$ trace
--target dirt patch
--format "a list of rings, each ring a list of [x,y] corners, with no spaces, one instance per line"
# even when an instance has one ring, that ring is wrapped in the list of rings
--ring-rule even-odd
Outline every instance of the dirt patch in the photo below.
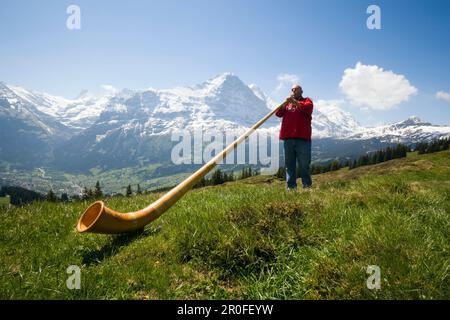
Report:
[[[409,183],[409,188],[414,192],[422,193],[426,192],[426,188],[423,185],[416,181],[414,181]]]
[[[434,166],[433,162],[428,160],[419,160],[417,161],[416,161],[411,164],[415,169],[418,168],[422,170],[429,170],[433,168]]]

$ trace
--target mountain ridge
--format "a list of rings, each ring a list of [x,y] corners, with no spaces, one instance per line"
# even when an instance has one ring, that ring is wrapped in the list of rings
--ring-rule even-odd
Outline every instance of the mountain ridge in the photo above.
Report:
[[[102,117],[102,113],[110,113],[115,110],[123,113],[127,111],[117,100],[129,100],[133,95],[154,96],[152,111],[147,108],[145,116],[151,117],[150,111],[160,117],[154,117],[147,125],[159,127],[160,131],[154,130],[148,134],[168,133],[169,130],[161,130],[162,126],[170,130],[174,125],[185,128],[187,118],[189,123],[187,127],[192,128],[198,127],[199,122],[204,128],[212,127],[226,129],[230,127],[249,127],[277,104],[255,84],[246,85],[239,77],[232,73],[224,73],[193,86],[177,87],[170,89],[147,89],[139,90],[123,89],[115,93],[109,93],[101,95],[92,95],[84,91],[77,99],[69,99],[28,90],[18,86],[12,86],[1,83],[20,97],[35,105],[36,109],[60,122],[71,129],[76,134],[92,126]],[[388,127],[392,130],[416,126],[434,127],[438,131],[449,126],[437,126],[421,120],[416,116],[412,116],[402,122],[382,125],[374,127],[363,127],[354,119],[352,115],[339,107],[337,101],[316,99],[313,117],[313,135],[317,138],[329,138],[358,139],[379,136]],[[276,127],[280,124],[273,118],[264,127]],[[160,121],[172,116],[177,121]]]
[[[19,140],[3,139],[0,143],[0,159],[20,163],[22,153],[34,159],[29,161],[31,166],[35,162],[41,164],[40,158],[57,164],[59,169],[76,168],[89,169],[97,166],[117,168],[147,162],[169,161],[172,143],[169,137],[174,130],[197,129],[227,132],[247,129],[277,105],[273,100],[254,84],[247,85],[237,76],[231,73],[224,73],[196,85],[163,89],[150,88],[141,90],[123,89],[119,91],[112,90],[96,96],[86,91],[74,100],[0,83],[0,121],[3,125],[3,137],[18,135]],[[341,101],[316,99],[313,115],[313,139],[317,142],[314,151],[317,156],[328,158],[338,156],[332,154],[347,149],[342,155],[349,156],[362,152],[367,144],[377,149],[391,143],[410,143],[450,136],[450,127],[433,125],[414,116],[400,122],[373,127],[362,127],[350,113],[340,108]],[[277,135],[281,120],[272,116],[261,129]],[[349,145],[359,147],[351,153]],[[6,151],[12,155],[6,156]]]

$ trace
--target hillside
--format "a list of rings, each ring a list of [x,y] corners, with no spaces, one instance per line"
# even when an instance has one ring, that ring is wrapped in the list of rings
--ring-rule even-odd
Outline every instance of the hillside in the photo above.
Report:
[[[286,193],[283,182],[271,177],[260,176],[219,186],[193,190],[141,234],[114,236],[76,234],[74,227],[78,218],[89,203],[81,202],[68,204],[40,202],[21,208],[1,209],[0,240],[0,299],[114,299],[250,298],[303,299],[450,299],[449,274],[450,151],[425,155],[411,154],[406,158],[351,170],[347,169],[315,176],[313,190]],[[128,211],[144,207],[159,195],[109,199],[107,205],[117,210]],[[381,270],[381,290],[370,290],[366,288],[367,265],[378,265]],[[71,265],[79,265],[81,269],[81,290],[66,289],[67,269]]]

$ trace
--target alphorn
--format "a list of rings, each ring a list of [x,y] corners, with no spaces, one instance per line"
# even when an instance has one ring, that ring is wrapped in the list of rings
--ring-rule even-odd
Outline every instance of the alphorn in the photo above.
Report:
[[[249,136],[278,110],[288,102],[286,101],[273,110],[223,150],[194,173],[157,200],[145,208],[136,212],[121,213],[105,206],[104,201],[96,201],[87,208],[78,221],[76,229],[79,233],[83,233],[88,232],[92,233],[115,234],[125,233],[141,229],[146,225],[159,217],[166,211],[209,172],[237,146]]]

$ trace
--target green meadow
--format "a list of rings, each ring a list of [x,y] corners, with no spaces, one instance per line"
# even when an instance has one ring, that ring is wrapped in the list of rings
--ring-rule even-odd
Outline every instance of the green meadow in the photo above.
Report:
[[[36,202],[23,207],[0,207],[0,299],[450,299],[449,267],[450,259],[450,151],[424,155],[410,154],[405,158],[350,170],[346,169],[313,176],[314,186],[310,191],[286,192],[284,182],[270,176],[258,176],[217,186],[192,190],[161,217],[146,227],[145,231],[122,235],[77,234],[75,230],[77,219],[89,204],[85,201],[66,203]],[[160,194],[114,197],[107,200],[108,207],[125,212],[143,208],[156,199]],[[66,284],[70,264],[81,268],[81,289],[69,290]],[[380,289],[367,289],[367,268],[372,265],[380,267]]]

